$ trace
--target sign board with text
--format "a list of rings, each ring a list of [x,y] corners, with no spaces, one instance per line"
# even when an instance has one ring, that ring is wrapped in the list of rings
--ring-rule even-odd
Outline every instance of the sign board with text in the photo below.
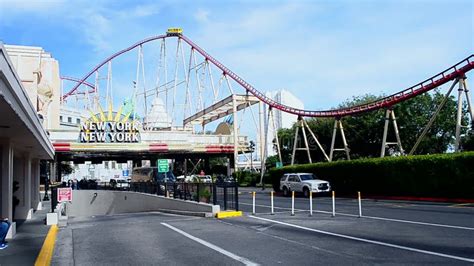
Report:
[[[71,202],[72,200],[72,188],[58,188],[57,195],[58,202]]]
[[[167,159],[159,159],[158,161],[157,159],[158,171],[160,173],[170,172],[169,171],[169,164]]]

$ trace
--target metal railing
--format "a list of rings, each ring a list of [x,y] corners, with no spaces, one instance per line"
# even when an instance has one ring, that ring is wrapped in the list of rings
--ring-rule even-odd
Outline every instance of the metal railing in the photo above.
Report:
[[[239,210],[238,199],[238,183],[234,182],[218,182],[208,183],[186,182],[127,182],[123,183],[111,182],[80,182],[76,185],[72,185],[73,190],[104,190],[127,191],[137,192],[163,196],[171,198],[207,203],[215,205],[220,205],[223,210]],[[55,197],[56,188],[52,188],[52,196]]]

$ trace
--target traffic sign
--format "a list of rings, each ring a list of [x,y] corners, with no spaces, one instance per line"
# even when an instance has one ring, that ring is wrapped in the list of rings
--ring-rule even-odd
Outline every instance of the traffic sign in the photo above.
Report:
[[[57,195],[58,202],[68,202],[72,201],[72,188],[68,188],[70,187],[66,188],[58,188]]]
[[[168,160],[166,159],[159,159],[158,161],[157,159],[158,171],[160,173],[170,172],[169,171],[169,167]]]

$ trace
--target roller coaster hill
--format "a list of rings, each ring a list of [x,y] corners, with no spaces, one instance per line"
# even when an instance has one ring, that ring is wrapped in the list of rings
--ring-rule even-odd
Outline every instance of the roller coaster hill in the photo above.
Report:
[[[63,77],[63,80],[74,84],[61,97],[64,106],[76,102],[82,109],[89,110],[89,117],[84,117],[85,121],[97,123],[102,121],[132,123],[140,123],[140,138],[133,142],[112,143],[106,140],[102,143],[78,140],[77,128],[73,131],[51,132],[51,137],[59,160],[85,161],[91,158],[130,159],[158,157],[175,158],[199,158],[217,155],[228,157],[235,168],[240,157],[249,155],[249,139],[255,139],[262,170],[268,153],[269,131],[278,136],[275,118],[277,111],[295,115],[295,139],[292,154],[292,165],[297,151],[307,152],[308,161],[312,162],[308,140],[312,138],[327,161],[332,161],[336,152],[343,152],[350,161],[350,152],[343,126],[343,118],[385,109],[385,119],[380,157],[384,157],[388,147],[396,148],[401,154],[413,154],[454,89],[458,88],[455,143],[454,150],[459,152],[462,124],[462,106],[466,100],[471,126],[474,114],[466,74],[474,68],[474,55],[470,55],[447,69],[410,87],[375,101],[345,108],[326,110],[307,110],[285,105],[261,92],[209,54],[185,35],[180,28],[172,28],[165,34],[147,38],[113,54],[94,67],[81,78]],[[433,90],[445,84],[451,84],[443,100],[432,115],[411,150],[407,152],[403,149],[394,109],[395,105]],[[329,151],[325,150],[304,118],[334,118],[332,137]],[[133,91],[126,104],[120,105],[113,88]],[[117,69],[124,69],[123,65],[136,70],[129,80],[124,80],[125,74],[112,75],[112,64]],[[397,141],[392,142],[386,141],[390,123]],[[244,124],[255,129],[248,136],[244,136]],[[334,147],[338,134],[342,140],[342,147]],[[276,137],[277,152],[281,162],[281,148]],[[115,76],[120,77],[119,85],[113,85]],[[214,132],[205,129],[214,125],[218,128]],[[298,142],[303,143],[302,147],[297,146]],[[128,88],[122,84],[131,84]]]

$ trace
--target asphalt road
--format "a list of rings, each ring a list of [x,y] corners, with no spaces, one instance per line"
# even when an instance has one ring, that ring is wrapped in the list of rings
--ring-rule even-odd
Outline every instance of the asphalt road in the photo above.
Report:
[[[163,265],[230,265],[253,264],[270,265],[281,264],[304,265],[327,264],[336,265],[359,264],[413,264],[474,265],[474,208],[460,205],[431,204],[379,201],[363,201],[363,213],[373,218],[360,218],[349,215],[358,214],[357,202],[350,199],[337,199],[337,217],[330,216],[330,198],[314,198],[314,209],[322,212],[315,212],[311,218],[307,212],[308,199],[296,198],[295,205],[298,210],[294,216],[290,216],[291,199],[275,197],[275,206],[279,207],[274,215],[270,215],[269,203],[264,194],[257,194],[257,215],[251,215],[251,196],[244,190],[240,197],[240,206],[247,213],[242,217],[222,220],[182,216],[159,213],[147,213],[70,219],[68,227],[60,229],[53,260],[53,265],[126,264]]]

